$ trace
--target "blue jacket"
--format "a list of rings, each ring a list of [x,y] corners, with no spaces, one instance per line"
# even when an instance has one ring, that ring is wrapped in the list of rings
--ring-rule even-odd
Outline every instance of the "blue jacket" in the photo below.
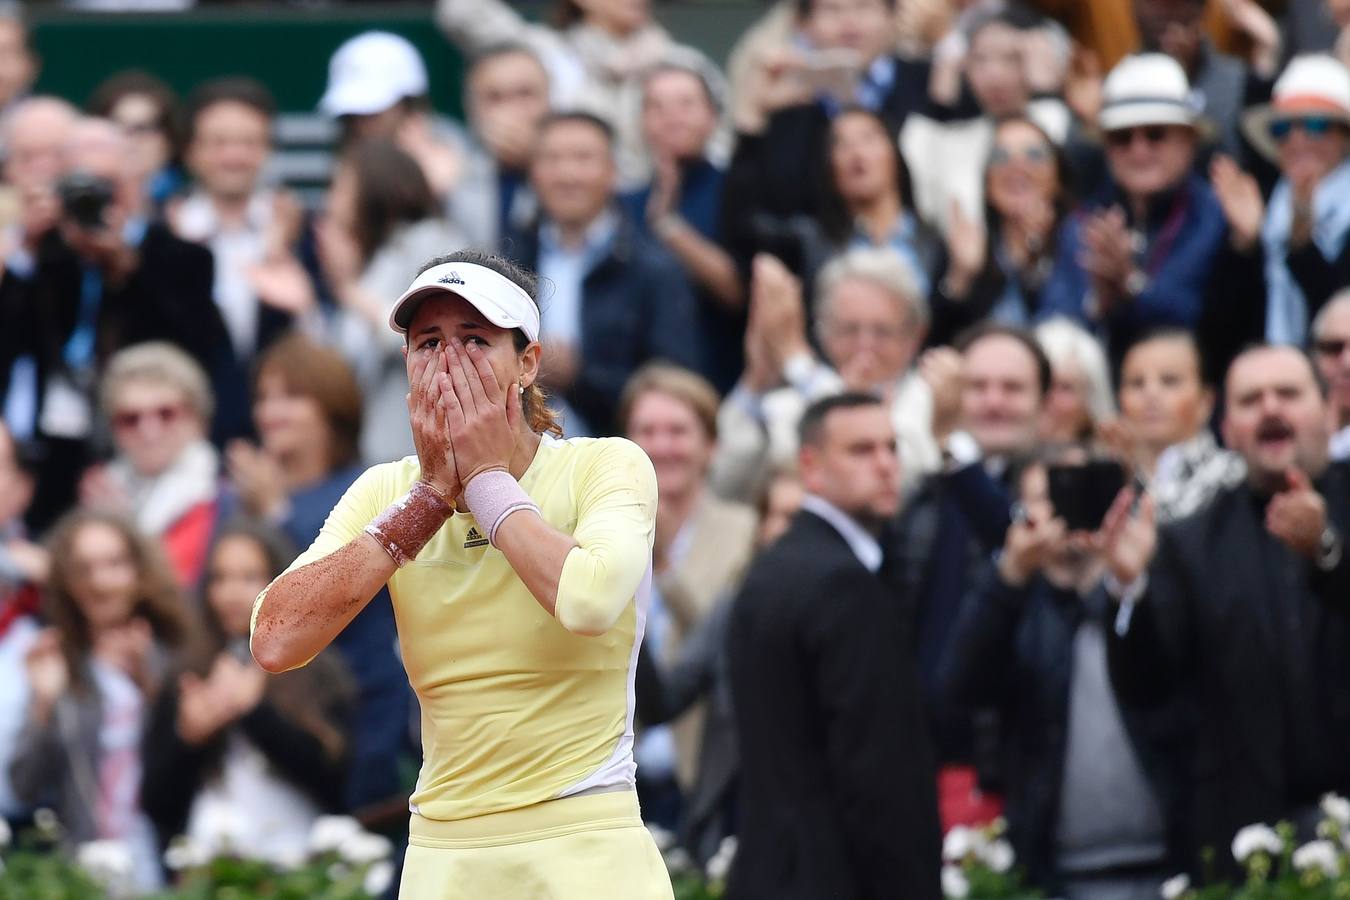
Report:
[[[1136,222],[1118,186],[1111,182],[1065,222],[1061,229],[1055,266],[1043,292],[1041,316],[1065,315],[1095,329],[1107,340],[1112,360],[1117,366],[1126,349],[1140,334],[1161,326],[1176,326],[1194,330],[1212,372],[1222,373],[1229,358],[1247,341],[1259,339],[1264,325],[1264,289],[1260,247],[1242,254],[1230,247],[1228,226],[1222,208],[1209,185],[1193,173],[1175,190],[1153,199],[1144,222]],[[1116,204],[1126,211],[1129,227],[1143,234],[1143,245],[1135,258],[1147,281],[1142,291],[1101,318],[1091,317],[1085,307],[1091,288],[1091,275],[1078,264],[1084,249],[1081,233],[1086,217]]]
[[[703,355],[695,296],[678,262],[663,249],[640,235],[627,216],[622,215],[609,252],[585,276],[582,289],[581,334],[578,375],[565,398],[597,435],[615,434],[615,416],[621,392],[632,373],[648,360],[661,358],[696,371],[702,371]],[[538,269],[539,233],[538,224],[509,243],[516,261],[531,269]]]

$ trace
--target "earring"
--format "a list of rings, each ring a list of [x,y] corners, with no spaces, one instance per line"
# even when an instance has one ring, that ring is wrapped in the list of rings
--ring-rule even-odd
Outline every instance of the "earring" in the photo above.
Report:
[[[525,392],[525,388],[522,381],[518,383],[518,394],[522,396]]]

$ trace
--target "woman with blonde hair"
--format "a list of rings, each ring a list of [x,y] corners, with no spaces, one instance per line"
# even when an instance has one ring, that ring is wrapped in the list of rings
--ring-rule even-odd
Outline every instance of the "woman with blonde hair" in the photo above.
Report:
[[[215,403],[207,375],[189,355],[168,342],[149,342],[124,349],[111,356],[101,384],[102,407],[117,453],[109,463],[89,468],[80,481],[82,504],[129,514],[143,533],[159,539],[183,586],[194,585],[200,575],[216,514],[220,483],[220,456],[207,438]]]
[[[49,542],[53,562],[44,600],[45,618],[51,625],[37,637],[26,658],[28,701],[25,727],[18,740],[10,772],[14,793],[28,806],[51,806],[72,844],[106,838],[124,843],[131,855],[136,886],[152,890],[161,880],[154,830],[140,803],[142,772],[140,745],[148,710],[156,699],[175,657],[189,651],[196,635],[193,620],[160,549],[120,514],[80,509],[57,523]]]

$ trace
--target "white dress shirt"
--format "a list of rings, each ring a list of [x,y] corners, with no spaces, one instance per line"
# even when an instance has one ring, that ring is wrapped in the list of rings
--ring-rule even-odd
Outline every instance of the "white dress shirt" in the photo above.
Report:
[[[846,513],[826,500],[816,495],[807,493],[802,499],[801,508],[818,516],[831,525],[844,539],[860,562],[869,572],[876,573],[880,569],[883,559],[883,551],[877,539]]]

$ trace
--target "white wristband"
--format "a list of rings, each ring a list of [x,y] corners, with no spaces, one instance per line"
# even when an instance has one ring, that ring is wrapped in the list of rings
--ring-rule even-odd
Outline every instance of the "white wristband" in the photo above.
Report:
[[[467,505],[477,521],[485,530],[490,543],[496,547],[495,535],[502,522],[514,512],[529,509],[540,515],[539,509],[507,470],[489,470],[475,476],[464,486],[464,497]]]

